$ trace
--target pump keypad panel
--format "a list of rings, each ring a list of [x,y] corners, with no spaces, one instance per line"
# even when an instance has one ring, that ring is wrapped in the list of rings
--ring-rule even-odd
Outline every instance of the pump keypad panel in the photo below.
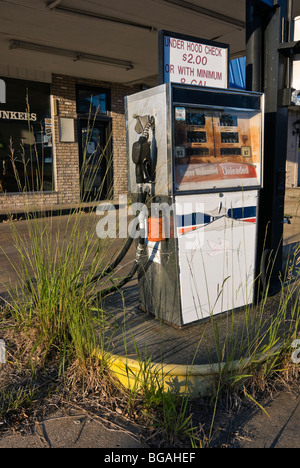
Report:
[[[260,111],[199,109],[180,107],[174,107],[174,152],[175,174],[175,187],[177,191],[182,191],[256,186],[260,186],[261,168],[261,138],[262,116]]]

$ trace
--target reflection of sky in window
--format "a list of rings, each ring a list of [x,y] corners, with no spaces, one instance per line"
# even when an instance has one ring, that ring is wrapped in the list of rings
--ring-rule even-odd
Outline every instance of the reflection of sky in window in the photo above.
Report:
[[[89,108],[92,101],[92,111],[95,112],[97,111],[101,113],[105,113],[106,111],[106,98],[105,94],[101,94],[96,96],[91,96],[91,97],[87,99],[89,103]]]
[[[93,95],[92,94],[87,92],[88,91],[80,91],[79,96],[79,109],[80,113],[97,113],[95,112],[102,113],[106,113],[107,109],[106,108],[106,94],[104,93]]]

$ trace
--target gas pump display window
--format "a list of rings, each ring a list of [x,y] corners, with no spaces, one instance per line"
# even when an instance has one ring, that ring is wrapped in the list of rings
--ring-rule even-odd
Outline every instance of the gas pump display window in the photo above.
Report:
[[[246,110],[185,108],[181,107],[179,111],[175,106],[174,119],[174,146],[175,188],[177,192],[195,190],[222,189],[240,187],[256,187],[261,185],[262,123],[262,114],[260,110]]]
[[[189,132],[188,130],[187,135],[188,143],[206,143],[207,141],[207,136],[206,132],[199,131],[195,131]]]
[[[205,114],[197,112],[187,112],[186,115],[186,124],[195,126],[204,127],[206,123],[206,118]]]
[[[238,132],[232,133],[234,132],[226,132],[228,133],[221,132],[221,143],[239,143],[239,134]]]
[[[221,156],[240,156],[242,153],[240,148],[221,148]]]
[[[188,148],[187,151],[187,156],[209,156],[209,148]]]
[[[223,127],[237,127],[238,125],[237,115],[227,114],[222,114],[220,117],[220,126]]]

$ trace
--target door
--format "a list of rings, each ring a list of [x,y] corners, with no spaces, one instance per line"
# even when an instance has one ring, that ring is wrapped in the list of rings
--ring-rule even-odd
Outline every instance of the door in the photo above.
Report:
[[[80,161],[80,176],[81,200],[84,202],[94,201],[107,199],[109,196],[108,192],[110,168],[109,159],[109,150],[107,140],[108,123],[97,121],[90,121],[82,118],[79,122],[79,139]]]

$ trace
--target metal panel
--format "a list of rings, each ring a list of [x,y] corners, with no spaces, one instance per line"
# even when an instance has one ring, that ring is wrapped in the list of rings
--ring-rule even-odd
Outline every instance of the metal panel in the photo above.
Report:
[[[137,193],[138,190],[135,178],[135,166],[131,160],[131,151],[133,143],[137,141],[139,136],[135,130],[136,122],[134,115],[141,115],[139,116],[149,115],[154,117],[156,122],[155,129],[149,140],[152,144],[152,159],[156,161],[157,175],[155,187],[155,192],[159,195],[168,195],[168,179],[169,175],[168,164],[168,135],[167,120],[166,116],[168,115],[166,85],[164,85],[127,97],[125,101],[126,113],[127,144],[128,164],[128,188],[130,193]]]
[[[181,327],[183,324],[182,319],[180,298],[179,291],[178,260],[176,244],[176,239],[168,239],[154,246],[152,245],[147,245],[144,261],[139,278],[139,285],[140,305],[141,309],[156,316],[165,322]],[[159,249],[159,255],[154,251]]]
[[[203,225],[198,225],[196,230],[190,230],[185,234],[179,235],[178,241],[179,245],[180,280],[183,324],[191,323],[230,310],[244,306],[253,302],[253,293],[255,266],[257,192],[253,191],[245,193],[197,195],[193,197],[193,205],[197,205],[206,215],[202,219]],[[176,197],[176,205],[178,213],[180,205],[191,203],[191,197]],[[212,218],[210,222],[206,222],[208,217]],[[201,215],[197,221],[201,223]]]

